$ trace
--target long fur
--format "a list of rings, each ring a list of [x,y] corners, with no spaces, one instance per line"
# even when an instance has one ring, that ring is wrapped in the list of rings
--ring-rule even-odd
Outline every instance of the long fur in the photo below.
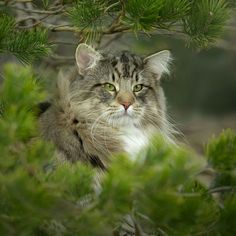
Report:
[[[164,136],[168,142],[173,142],[173,129],[166,117],[166,112],[165,97],[159,81],[161,74],[168,71],[169,52],[165,51],[162,53],[158,53],[143,59],[128,52],[122,52],[117,55],[101,55],[98,63],[86,69],[86,65],[81,65],[82,61],[77,65],[83,67],[83,73],[78,67],[65,72],[61,71],[59,74],[56,87],[47,110],[42,113],[40,117],[40,125],[43,137],[56,145],[58,155],[62,159],[74,162],[78,160],[98,167],[105,170],[108,167],[110,158],[117,153],[123,152],[127,152],[128,144],[125,130],[132,126],[143,134],[144,138],[149,139],[153,134],[158,133]],[[122,100],[122,96],[133,101],[132,107],[127,112],[129,116],[123,116],[123,106],[117,101]],[[145,88],[134,95],[132,91],[132,84],[145,84]],[[109,92],[104,89],[103,84],[112,83],[116,86],[117,92]],[[88,56],[93,56],[92,53],[99,54],[88,47],[84,47],[83,56],[88,49]],[[140,142],[137,142],[137,149],[138,147]]]

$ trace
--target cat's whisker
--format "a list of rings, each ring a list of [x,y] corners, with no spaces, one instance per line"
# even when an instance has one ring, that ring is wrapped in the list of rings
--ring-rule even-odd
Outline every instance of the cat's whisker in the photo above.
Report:
[[[175,126],[165,117],[165,118],[158,113],[152,114],[154,113],[150,111],[149,107],[147,110],[151,112],[148,113],[149,118],[150,117],[152,116],[154,120],[157,120],[157,116],[158,118],[161,122],[161,123],[164,127],[169,136],[173,136],[172,137],[174,140],[174,136],[181,136],[181,131],[177,130]]]
[[[105,111],[105,112],[101,114],[101,115],[97,117],[93,124],[91,128],[91,131],[90,132],[93,143],[94,143],[94,139],[93,130],[95,133],[96,129],[96,126],[95,126],[98,122],[98,121],[108,114],[109,112],[110,111]]]

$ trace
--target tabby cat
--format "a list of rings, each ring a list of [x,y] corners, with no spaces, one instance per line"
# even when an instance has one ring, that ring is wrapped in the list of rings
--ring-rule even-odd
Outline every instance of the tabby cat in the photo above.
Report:
[[[169,62],[171,61],[170,52],[166,50],[144,58],[138,56],[126,51],[113,55],[100,53],[84,43],[77,46],[75,55],[76,63],[76,68],[68,72],[60,72],[58,78],[56,91],[50,102],[41,104],[41,108],[40,123],[42,134],[46,139],[51,141],[57,146],[57,156],[64,160],[68,160],[72,162],[79,161],[85,162],[104,170],[108,167],[110,158],[117,153],[124,152],[128,153],[131,158],[135,158],[141,149],[148,144],[151,136],[156,133],[162,134],[168,141],[172,142],[171,128],[166,118],[166,110],[164,93],[160,85],[160,79],[163,74],[168,72]]]

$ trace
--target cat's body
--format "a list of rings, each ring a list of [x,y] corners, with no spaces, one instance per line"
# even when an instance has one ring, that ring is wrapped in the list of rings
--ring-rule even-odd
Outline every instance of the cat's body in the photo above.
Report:
[[[156,133],[160,133],[166,137],[167,141],[171,141],[170,128],[166,119],[166,114],[165,99],[163,91],[160,85],[160,78],[162,74],[168,70],[168,63],[170,56],[168,51],[164,51],[143,59],[135,55],[125,52],[115,55],[104,55],[100,54],[85,44],[80,44],[77,49],[76,54],[77,67],[76,70],[64,73],[60,73],[57,84],[56,92],[50,103],[45,104],[47,109],[40,115],[40,124],[43,136],[54,143],[58,150],[58,155],[64,159],[73,162],[79,160],[83,162],[89,163],[102,169],[106,169],[109,163],[109,159],[115,154],[121,152],[127,152],[132,158],[136,157],[138,152],[149,143],[151,136]]]

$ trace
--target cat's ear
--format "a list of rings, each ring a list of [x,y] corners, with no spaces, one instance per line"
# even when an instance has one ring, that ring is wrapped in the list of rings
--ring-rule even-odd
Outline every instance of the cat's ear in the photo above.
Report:
[[[145,64],[144,69],[153,73],[157,75],[157,76],[159,80],[161,76],[164,72],[165,73],[169,74],[169,67],[170,63],[172,60],[170,51],[166,50],[159,52],[151,55],[145,58],[144,61]]]
[[[101,57],[100,53],[99,53],[93,49],[93,48],[88,45],[84,43],[80,43],[82,44],[79,44],[76,50],[75,56],[78,69],[79,73],[82,75],[84,75],[88,69],[90,69],[96,66],[97,62],[99,61]]]

